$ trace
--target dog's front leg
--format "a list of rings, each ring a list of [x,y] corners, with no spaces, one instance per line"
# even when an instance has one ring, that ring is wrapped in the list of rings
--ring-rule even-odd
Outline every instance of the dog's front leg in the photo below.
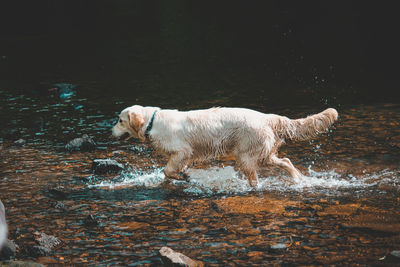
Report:
[[[188,159],[187,153],[181,152],[176,153],[171,155],[167,164],[164,170],[164,172],[165,176],[169,178],[181,180],[185,178],[181,176],[181,174],[187,165],[188,161],[189,157]]]

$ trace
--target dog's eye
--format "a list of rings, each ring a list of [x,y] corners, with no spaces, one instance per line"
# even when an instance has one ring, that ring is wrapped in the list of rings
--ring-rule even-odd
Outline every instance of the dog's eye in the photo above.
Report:
[[[122,119],[119,119],[119,123],[122,123]]]

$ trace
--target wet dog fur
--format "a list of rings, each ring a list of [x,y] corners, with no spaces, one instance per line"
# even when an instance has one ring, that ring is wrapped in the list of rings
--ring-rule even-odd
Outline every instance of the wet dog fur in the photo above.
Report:
[[[234,155],[236,164],[235,169],[241,171],[247,178],[251,186],[257,186],[257,170],[260,165],[276,166],[284,170],[292,177],[302,177],[301,173],[291,162],[288,158],[278,158],[277,153],[279,148],[287,139],[298,140],[308,140],[327,130],[329,126],[337,120],[338,114],[335,109],[329,108],[317,114],[303,118],[293,120],[283,116],[272,114],[266,114],[249,109],[241,108],[213,108],[202,110],[183,111],[164,109],[157,107],[146,107],[135,105],[125,109],[120,113],[118,123],[112,128],[112,135],[117,138],[126,137],[126,139],[133,137],[143,142],[148,141],[157,151],[167,155],[169,159],[164,171],[167,178],[182,179],[182,175],[189,164],[195,161],[209,159],[229,154]],[[146,138],[146,130],[154,114],[154,121],[151,130]]]

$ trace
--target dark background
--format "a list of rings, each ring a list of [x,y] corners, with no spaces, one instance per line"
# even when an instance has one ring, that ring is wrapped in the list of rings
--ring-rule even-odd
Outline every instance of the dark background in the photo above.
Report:
[[[253,103],[273,105],[289,105],[293,104],[310,105],[335,105],[351,103],[399,102],[399,63],[397,59],[399,27],[398,11],[395,7],[395,2],[335,1],[137,1],[128,0],[108,1],[72,1],[51,0],[47,1],[10,1],[0,4],[0,85],[3,90],[34,90],[38,84],[64,82],[82,85],[80,89],[106,98],[120,96],[146,103],[165,103],[170,106],[199,101],[199,106],[222,105],[249,106]]]

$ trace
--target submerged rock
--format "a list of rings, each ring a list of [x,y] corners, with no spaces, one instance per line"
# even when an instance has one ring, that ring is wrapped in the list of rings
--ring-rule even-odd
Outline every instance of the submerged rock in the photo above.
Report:
[[[82,137],[74,139],[65,145],[65,150],[69,152],[78,151],[84,151],[82,152],[88,151],[92,151],[96,148],[96,144],[92,138],[91,138],[86,134],[85,133]]]
[[[100,223],[100,221],[92,215],[91,214],[89,215],[85,218],[84,223],[86,226],[91,227],[98,226]]]
[[[163,247],[159,250],[159,254],[164,265],[169,266],[181,266],[196,267],[205,266],[202,262],[194,260],[181,253],[175,251],[168,247]]]
[[[117,162],[117,161],[109,159],[95,159],[93,162],[92,167],[92,171],[96,174],[118,173],[124,170],[124,166],[120,163]]]
[[[400,250],[393,250],[386,256],[385,256],[379,260],[381,260],[385,263],[389,265],[389,266],[393,265],[394,266],[400,266]]]
[[[31,246],[26,249],[26,253],[31,257],[41,257],[48,256],[52,255],[52,251],[49,249],[45,247],[41,246]]]
[[[26,140],[22,139],[19,139],[15,141],[14,144],[18,146],[24,146],[26,144]]]
[[[9,260],[15,258],[16,254],[17,246],[13,240],[9,240],[7,239],[3,246],[0,250],[0,260]]]
[[[65,205],[63,202],[59,201],[56,202],[51,205],[56,209],[63,211],[67,211],[69,210],[69,206]]]
[[[53,85],[57,88],[58,88],[59,97],[63,99],[68,98],[74,95],[75,95],[75,88],[78,86],[76,85],[65,83],[58,83]]]
[[[60,99],[64,99],[69,98],[75,95],[76,94],[76,90],[77,85],[66,83],[57,83],[55,84],[47,82],[42,82],[29,90],[40,96],[46,97],[47,96],[54,97],[59,97]]]
[[[65,189],[63,187],[60,187],[56,188],[49,188],[48,191],[50,193],[51,197],[52,197],[59,200],[66,199],[67,197],[67,192],[66,194],[63,190]]]
[[[0,132],[2,136],[3,136],[5,140],[15,141],[21,138],[21,131],[18,129],[13,128],[9,129],[2,129]]]
[[[395,251],[391,251],[390,255],[399,259],[400,261],[400,250],[393,250]]]

